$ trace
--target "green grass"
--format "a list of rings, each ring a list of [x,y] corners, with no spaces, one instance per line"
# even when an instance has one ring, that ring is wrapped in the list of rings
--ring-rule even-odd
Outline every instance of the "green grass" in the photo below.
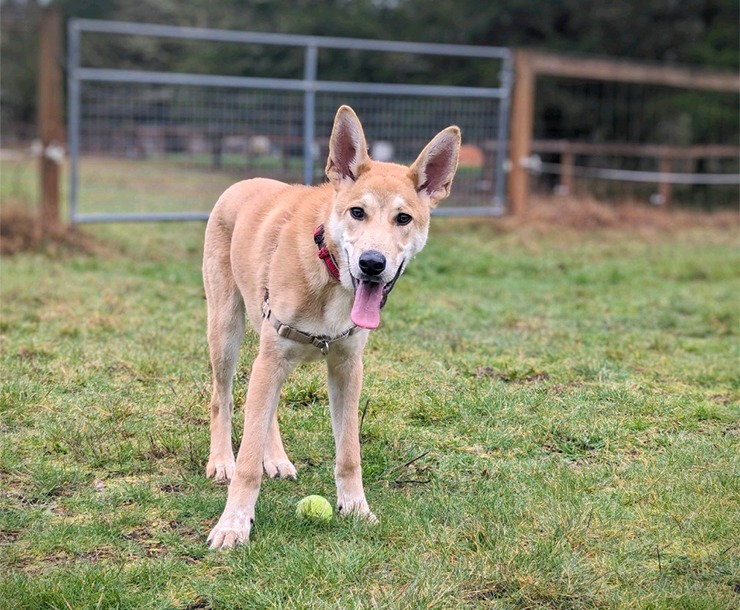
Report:
[[[279,415],[286,445],[300,472],[298,482],[264,481],[252,543],[227,552],[209,552],[204,539],[223,508],[227,489],[203,478],[208,449],[209,378],[200,269],[202,224],[99,226],[87,229],[104,244],[97,256],[24,254],[2,260],[0,435],[0,608],[263,608],[730,609],[740,603],[738,439],[739,262],[735,228],[642,234],[611,230],[596,233],[505,231],[495,223],[435,219],[429,244],[398,284],[366,351],[362,434],[366,493],[380,525],[336,518],[327,526],[305,524],[294,517],[296,501],[314,492],[334,500],[333,451],[323,367],[302,367],[287,383]],[[241,404],[256,341],[248,334],[234,393]],[[238,416],[234,440],[242,434]]]

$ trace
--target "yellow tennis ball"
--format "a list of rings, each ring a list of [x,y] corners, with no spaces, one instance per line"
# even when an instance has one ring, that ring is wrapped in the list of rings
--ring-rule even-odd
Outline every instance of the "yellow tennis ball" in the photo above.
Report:
[[[300,518],[318,521],[327,523],[331,521],[333,512],[330,504],[324,497],[317,495],[310,495],[299,501],[297,505],[296,513]]]

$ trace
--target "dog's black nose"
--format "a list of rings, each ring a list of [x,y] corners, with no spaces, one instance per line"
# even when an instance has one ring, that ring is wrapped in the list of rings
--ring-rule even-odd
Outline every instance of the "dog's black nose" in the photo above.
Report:
[[[379,275],[384,271],[386,264],[386,260],[383,254],[375,250],[369,250],[362,253],[359,260],[359,265],[362,272],[369,276],[375,276]]]

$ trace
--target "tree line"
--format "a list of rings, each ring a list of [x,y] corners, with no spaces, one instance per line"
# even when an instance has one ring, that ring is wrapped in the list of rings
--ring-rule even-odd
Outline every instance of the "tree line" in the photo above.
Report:
[[[74,17],[254,31],[494,46],[524,47],[734,70],[739,68],[738,37],[740,5],[736,0],[623,0],[614,3],[601,0],[341,0],[165,0],[109,0],[56,0],[65,18]],[[212,44],[143,38],[126,39],[100,35],[83,49],[83,59],[88,65],[147,68],[190,72],[297,77],[302,73],[303,55],[285,49]],[[5,136],[32,136],[35,113],[38,5],[30,0],[1,0],[0,9],[2,68],[1,127]],[[399,57],[341,52],[321,52],[321,76],[332,79],[367,79],[385,82],[429,82],[458,85],[495,86],[497,75],[492,74],[488,63],[445,57]]]

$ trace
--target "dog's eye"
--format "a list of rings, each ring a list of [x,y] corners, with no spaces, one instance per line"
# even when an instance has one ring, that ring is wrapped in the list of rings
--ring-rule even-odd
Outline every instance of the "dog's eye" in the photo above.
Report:
[[[404,213],[400,213],[396,216],[396,220],[397,224],[402,225],[406,225],[410,223],[412,219],[412,217],[408,214]]]
[[[353,207],[349,210],[351,217],[357,220],[361,220],[365,218],[365,212],[363,208],[359,207]]]

